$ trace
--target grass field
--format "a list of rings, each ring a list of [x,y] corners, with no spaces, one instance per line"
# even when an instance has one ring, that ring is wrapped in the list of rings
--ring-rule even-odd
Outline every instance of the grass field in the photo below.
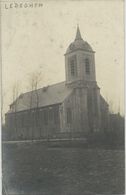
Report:
[[[29,195],[87,195],[103,194],[105,195],[120,194],[124,194],[124,150],[114,150],[96,149],[98,148],[91,149],[87,149],[83,147],[77,148],[52,148],[39,144],[28,143],[26,144],[3,144],[3,183],[5,188],[9,195],[18,195],[22,194]]]

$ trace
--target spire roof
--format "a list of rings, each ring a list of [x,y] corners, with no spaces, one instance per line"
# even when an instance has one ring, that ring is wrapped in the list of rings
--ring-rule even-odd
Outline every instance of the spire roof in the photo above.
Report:
[[[82,40],[81,33],[80,34],[79,24],[77,27],[76,37],[75,40]]]
[[[78,24],[77,28],[75,40],[71,43],[70,44],[68,48],[67,49],[66,54],[70,53],[74,51],[80,50],[80,49],[85,51],[94,52],[92,48],[88,43],[89,42],[87,42],[82,39],[79,27],[79,26]]]

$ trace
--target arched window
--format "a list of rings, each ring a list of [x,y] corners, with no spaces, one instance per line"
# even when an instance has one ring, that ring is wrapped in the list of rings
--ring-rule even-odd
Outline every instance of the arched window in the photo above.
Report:
[[[70,62],[71,74],[73,76],[75,76],[75,64],[73,58]]]
[[[72,113],[70,108],[67,108],[67,123],[70,124],[71,124],[72,120]]]
[[[70,74],[73,78],[74,77],[77,75],[77,67],[76,56],[75,55],[71,57],[70,56],[69,62],[69,66]]]
[[[44,113],[44,124],[47,125],[48,123],[48,111],[46,110],[45,109],[43,115]]]
[[[86,73],[89,74],[90,74],[90,66],[89,59],[85,59],[85,65]]]

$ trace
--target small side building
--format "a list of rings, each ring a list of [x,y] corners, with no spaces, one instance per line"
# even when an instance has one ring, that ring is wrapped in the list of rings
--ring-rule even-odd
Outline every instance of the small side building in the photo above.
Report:
[[[75,39],[69,46],[65,54],[65,61],[66,81],[46,87],[33,91],[22,94],[10,105],[10,109],[6,115],[6,129],[8,129],[8,136],[10,140],[19,139],[38,139],[50,137],[65,137],[72,136],[76,137],[85,135],[92,132],[106,130],[108,123],[108,105],[100,93],[100,89],[97,84],[96,80],[95,65],[95,53],[92,48],[87,42],[82,39],[79,28],[78,26]]]

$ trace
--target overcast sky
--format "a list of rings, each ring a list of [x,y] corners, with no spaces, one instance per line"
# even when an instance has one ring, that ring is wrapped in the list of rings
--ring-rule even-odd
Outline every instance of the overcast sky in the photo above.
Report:
[[[115,111],[120,111],[124,114],[124,103],[123,105],[124,97],[124,40],[123,1],[119,0],[100,0],[88,1],[84,0],[76,1],[71,1],[43,1],[43,7],[39,8],[32,8],[4,9],[4,4],[2,8],[2,54],[3,76],[3,86],[4,112],[8,111],[8,106],[12,101],[12,89],[15,82],[19,83],[21,92],[26,92],[28,89],[28,83],[29,75],[34,71],[41,70],[43,75],[43,79],[40,87],[65,80],[65,71],[64,54],[68,46],[75,38],[77,23],[79,23],[81,34],[84,40],[90,44],[95,52],[96,74],[98,84],[101,90],[101,94],[107,99],[109,103],[112,102],[112,106]]]

